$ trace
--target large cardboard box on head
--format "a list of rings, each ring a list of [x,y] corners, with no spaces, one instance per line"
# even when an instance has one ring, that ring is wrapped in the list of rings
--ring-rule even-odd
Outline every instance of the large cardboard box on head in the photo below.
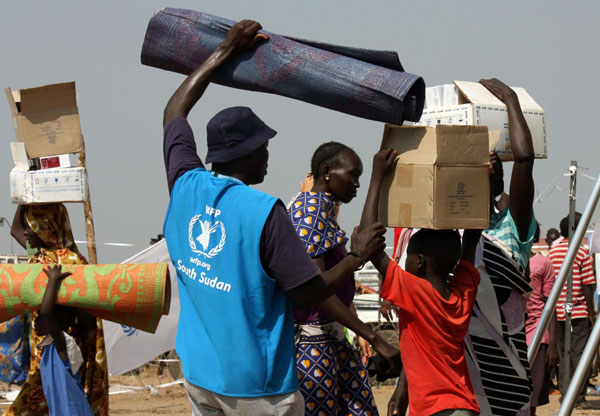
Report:
[[[54,155],[80,152],[83,147],[83,142],[76,100],[75,82],[66,83],[47,85],[42,87],[17,90],[13,91],[9,88],[4,89],[6,94],[12,114],[17,141],[25,142],[26,150],[29,158],[35,158]]]
[[[426,105],[421,118],[417,125],[435,126],[440,124],[459,125],[470,125],[487,126],[489,130],[500,130],[500,136],[495,149],[502,160],[507,161],[513,160],[510,144],[507,108],[502,102],[480,83],[460,81],[453,81],[454,85],[444,85],[426,88]],[[531,133],[536,158],[547,158],[545,112],[523,88],[511,87],[517,95],[523,114]]]
[[[382,185],[379,209],[379,219],[388,226],[439,229],[486,229],[489,223],[490,191],[488,163],[489,159],[489,139],[487,127],[478,126],[461,126],[439,125],[434,127],[386,125],[381,148],[392,148],[399,152],[395,168],[385,179]]]

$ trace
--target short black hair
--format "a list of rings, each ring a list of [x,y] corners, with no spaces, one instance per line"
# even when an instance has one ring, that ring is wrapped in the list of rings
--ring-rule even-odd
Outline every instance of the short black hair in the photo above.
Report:
[[[437,273],[443,276],[449,274],[455,267],[461,255],[461,241],[459,233],[454,230],[439,230],[421,229],[410,238],[407,250],[407,254],[421,254],[430,259],[434,269]]]
[[[567,214],[567,216],[563,218],[560,222],[560,233],[562,237],[567,238],[568,238],[569,230],[569,217]],[[581,213],[577,212],[575,212],[575,218],[574,225],[575,229],[576,229],[578,225],[581,218]]]
[[[320,145],[313,154],[311,161],[311,173],[316,180],[320,177],[320,168],[327,163],[333,169],[340,167],[345,160],[347,160],[346,156],[349,154],[353,154],[359,159],[360,159],[353,149],[339,142],[331,141]]]

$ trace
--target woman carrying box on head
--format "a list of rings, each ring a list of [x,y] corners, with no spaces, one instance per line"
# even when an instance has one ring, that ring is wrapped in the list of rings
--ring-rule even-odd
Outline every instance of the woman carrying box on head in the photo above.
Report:
[[[81,255],[74,241],[67,211],[63,204],[45,204],[41,205],[18,205],[11,231],[14,238],[28,250],[29,262],[50,265],[59,264],[86,264],[87,260]],[[80,368],[81,382],[94,415],[99,416],[108,415],[108,378],[102,321],[82,313],[77,316],[78,322],[72,329],[72,335],[83,353],[83,363]],[[31,356],[31,365],[27,379],[16,399],[7,411],[5,415],[45,414],[49,411],[44,393],[40,371],[41,349],[36,347],[44,340],[32,327],[30,340]],[[37,319],[38,313],[33,313],[33,319]]]

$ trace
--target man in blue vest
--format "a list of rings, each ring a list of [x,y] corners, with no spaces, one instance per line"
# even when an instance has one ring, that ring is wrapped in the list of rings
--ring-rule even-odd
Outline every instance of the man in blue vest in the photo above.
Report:
[[[384,226],[379,224],[352,236],[351,253],[333,269],[321,273],[301,244],[281,201],[247,186],[262,182],[267,171],[268,141],[277,134],[246,107],[234,107],[223,110],[213,117],[207,125],[207,163],[212,163],[212,171],[207,171],[197,154],[193,133],[185,117],[206,89],[214,72],[232,55],[252,48],[264,35],[256,35],[261,26],[257,22],[245,20],[231,28],[223,42],[206,61],[187,78],[170,99],[164,111],[164,154],[171,200],[164,224],[164,232],[172,261],[177,270],[181,305],[176,347],[182,363],[186,390],[195,414],[228,415],[300,415],[304,413],[303,397],[298,391],[291,303],[298,308],[305,308],[326,301],[344,284],[346,277],[384,247]],[[399,351],[378,339],[371,339],[374,348],[393,363],[399,361]]]

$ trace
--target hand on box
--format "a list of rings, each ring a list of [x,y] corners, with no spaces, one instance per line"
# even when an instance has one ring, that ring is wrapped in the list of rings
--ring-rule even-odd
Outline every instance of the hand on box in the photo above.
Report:
[[[395,163],[398,151],[387,148],[381,150],[374,155],[373,162],[373,178],[381,179],[391,170]]]
[[[489,91],[506,104],[512,99],[517,99],[516,93],[508,86],[501,81],[495,78],[490,79],[482,79],[478,82],[486,87]]]

